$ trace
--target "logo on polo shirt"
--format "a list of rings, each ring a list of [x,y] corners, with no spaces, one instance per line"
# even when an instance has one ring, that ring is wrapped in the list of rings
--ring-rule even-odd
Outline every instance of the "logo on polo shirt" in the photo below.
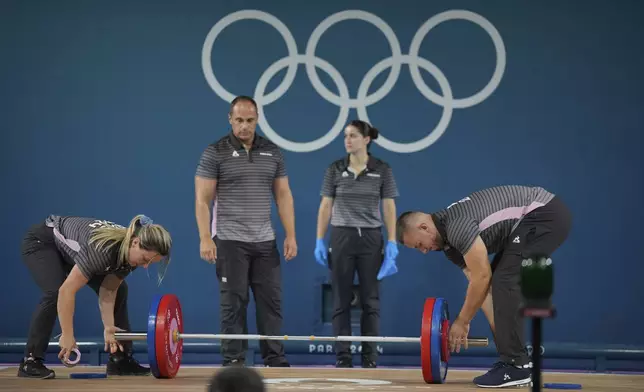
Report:
[[[239,155],[239,153],[235,150],[234,152],[233,150],[232,156],[234,157],[238,157]]]
[[[380,174],[376,173],[368,173],[365,175],[372,177],[380,177]]]
[[[261,152],[260,151],[260,155],[266,156],[270,156],[272,157],[273,155],[271,153]]]

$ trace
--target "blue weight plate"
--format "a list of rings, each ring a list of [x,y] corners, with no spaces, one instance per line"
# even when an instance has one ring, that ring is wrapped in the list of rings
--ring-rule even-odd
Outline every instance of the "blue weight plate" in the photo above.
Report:
[[[445,383],[448,368],[447,363],[442,356],[442,340],[441,336],[443,321],[444,320],[449,318],[447,303],[443,298],[436,298],[433,311],[432,318],[431,352],[432,360],[432,377],[435,383]]]
[[[160,374],[156,357],[156,327],[157,313],[159,305],[163,296],[161,295],[155,295],[152,300],[149,310],[147,325],[147,346],[149,363],[151,372],[154,377],[160,378]]]

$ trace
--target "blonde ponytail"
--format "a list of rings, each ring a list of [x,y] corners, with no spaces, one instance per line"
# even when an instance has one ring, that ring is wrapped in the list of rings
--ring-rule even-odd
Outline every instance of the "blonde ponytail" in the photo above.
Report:
[[[128,258],[130,244],[134,236],[138,234],[138,230],[141,226],[141,219],[146,216],[140,214],[134,217],[125,231],[123,237],[121,246],[119,250],[118,259],[119,266],[127,262]]]
[[[93,230],[90,239],[90,244],[95,244],[97,250],[108,251],[114,246],[119,246],[117,261],[119,267],[123,265],[128,261],[129,248],[134,237],[140,237],[141,241],[140,246],[144,249],[156,251],[165,256],[169,256],[172,241],[170,235],[164,228],[157,224],[153,224],[151,219],[144,215],[140,214],[133,218],[127,228],[110,222],[102,221],[100,226]]]

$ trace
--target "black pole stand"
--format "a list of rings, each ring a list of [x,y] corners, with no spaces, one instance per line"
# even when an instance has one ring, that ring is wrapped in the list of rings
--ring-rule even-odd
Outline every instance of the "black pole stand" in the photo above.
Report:
[[[541,350],[542,342],[542,320],[545,318],[554,318],[556,313],[555,309],[549,302],[528,302],[525,307],[522,308],[522,313],[523,317],[528,317],[532,318],[532,344],[533,348],[532,353],[532,392],[540,392],[542,383],[541,379],[542,365],[542,354]]]
[[[532,317],[532,343],[533,347],[532,354],[533,367],[532,376],[533,387],[532,388],[533,391],[541,391],[541,367],[542,362],[541,353],[541,347],[542,333],[541,329],[542,325],[542,319],[539,317]]]

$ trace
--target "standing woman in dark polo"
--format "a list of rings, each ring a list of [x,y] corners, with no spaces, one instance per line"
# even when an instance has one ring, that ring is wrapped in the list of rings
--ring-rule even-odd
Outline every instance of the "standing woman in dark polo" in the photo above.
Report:
[[[314,252],[317,263],[331,268],[334,310],[333,315],[333,329],[335,335],[351,335],[350,310],[354,275],[356,271],[359,279],[359,292],[362,306],[361,323],[361,336],[379,336],[379,280],[397,272],[395,261],[398,252],[395,233],[396,209],[394,198],[399,195],[391,168],[386,162],[374,157],[368,152],[370,144],[378,137],[378,130],[367,123],[359,120],[354,120],[347,125],[344,132],[347,155],[331,163],[326,170],[321,193],[322,198],[318,214],[316,247]],[[336,367],[353,367],[349,342],[336,342]],[[376,343],[366,342],[362,344],[362,367],[376,367],[377,357]],[[330,220],[331,226],[329,247],[325,246],[324,238]],[[386,227],[387,242],[385,246],[382,232],[383,220]],[[382,200],[382,215],[379,207]]]

